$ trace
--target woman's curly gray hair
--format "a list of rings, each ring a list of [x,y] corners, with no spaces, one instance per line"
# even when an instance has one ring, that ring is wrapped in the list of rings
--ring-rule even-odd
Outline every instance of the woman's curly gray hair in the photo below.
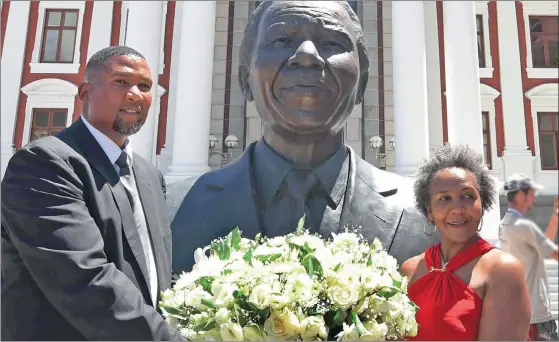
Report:
[[[453,146],[446,144],[435,152],[429,160],[424,165],[420,167],[414,184],[415,204],[416,208],[428,218],[430,197],[429,187],[433,178],[436,173],[444,169],[451,168],[461,168],[469,171],[474,175],[480,195],[482,204],[482,209],[484,212],[494,204],[497,193],[491,173],[484,161],[483,156],[467,146],[461,145]]]

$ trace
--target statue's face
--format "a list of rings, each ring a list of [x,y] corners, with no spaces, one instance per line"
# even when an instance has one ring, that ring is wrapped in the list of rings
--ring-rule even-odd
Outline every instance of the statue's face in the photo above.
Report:
[[[303,1],[278,1],[273,3],[263,15],[258,30],[249,73],[249,84],[257,109],[265,123],[277,131],[299,135],[322,136],[326,134],[334,135],[340,131],[355,104],[360,72],[359,59],[354,25],[346,10],[338,3],[330,1],[311,2]]]

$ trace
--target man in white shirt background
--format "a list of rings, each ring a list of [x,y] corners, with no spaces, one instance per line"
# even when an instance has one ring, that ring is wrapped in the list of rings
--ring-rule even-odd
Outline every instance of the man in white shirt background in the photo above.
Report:
[[[508,209],[500,224],[500,248],[518,258],[524,267],[531,298],[531,312],[532,310],[530,333],[530,341],[558,341],[557,324],[554,320],[551,312],[548,280],[544,263],[544,259],[549,258],[558,259],[558,247],[554,242],[558,228],[558,197],[554,198],[554,207],[547,227],[543,232],[534,222],[525,216],[534,206],[537,196],[537,191],[544,188],[525,175],[520,173],[510,176],[504,186],[508,201]]]

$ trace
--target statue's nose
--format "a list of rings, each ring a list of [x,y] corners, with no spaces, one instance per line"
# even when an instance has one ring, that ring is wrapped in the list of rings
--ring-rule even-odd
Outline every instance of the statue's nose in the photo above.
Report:
[[[317,49],[315,45],[312,41],[309,40],[302,42],[295,52],[294,55],[289,58],[288,62],[288,66],[293,68],[300,67],[310,67],[318,69],[323,69],[325,64]]]

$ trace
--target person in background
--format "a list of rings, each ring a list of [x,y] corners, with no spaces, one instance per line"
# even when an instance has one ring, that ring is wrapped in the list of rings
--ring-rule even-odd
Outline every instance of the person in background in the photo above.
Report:
[[[430,247],[423,253],[405,261],[401,268],[402,273],[409,278],[408,295],[419,307],[416,317],[419,327],[417,336],[407,340],[490,340],[511,341],[526,340],[529,332],[530,310],[529,296],[521,264],[515,257],[496,248],[479,236],[484,212],[494,204],[496,194],[491,175],[480,155],[467,147],[446,145],[440,149],[419,170],[414,187],[416,206],[425,216],[430,223],[423,226],[424,234],[433,235],[438,229],[441,241]]]
[[[1,340],[184,340],[177,330],[167,324],[158,307],[161,292],[171,286],[171,234],[166,212],[163,177],[151,163],[132,152],[128,137],[139,131],[146,119],[152,100],[152,81],[150,68],[142,54],[128,47],[112,46],[96,52],[87,63],[84,82],[78,87],[83,113],[72,125],[58,134],[34,140],[16,152],[9,162],[1,187],[2,284],[1,311],[2,319]]]
[[[552,316],[550,305],[549,286],[544,262],[545,258],[558,259],[558,247],[554,242],[558,227],[558,198],[555,196],[553,212],[545,232],[541,231],[537,224],[525,216],[534,206],[537,196],[537,191],[544,188],[523,174],[518,173],[511,176],[506,182],[504,186],[508,201],[508,209],[500,224],[500,247],[520,260],[524,268],[531,299],[531,314],[530,341],[558,341],[557,325]]]

